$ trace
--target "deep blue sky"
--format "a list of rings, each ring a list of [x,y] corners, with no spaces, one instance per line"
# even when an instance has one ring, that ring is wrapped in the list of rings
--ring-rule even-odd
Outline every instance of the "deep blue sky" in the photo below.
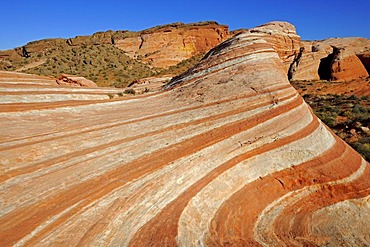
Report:
[[[1,2],[0,27],[0,50],[12,48],[23,45],[30,41],[46,38],[53,38],[60,37],[67,38],[79,35],[88,35],[98,31],[115,30],[130,30],[137,31],[158,25],[179,22],[185,23],[212,20],[228,25],[231,30],[242,28],[250,28],[274,20],[283,20],[293,23],[302,39],[311,40],[333,37],[363,37],[370,38],[370,0],[257,0],[221,0],[205,1],[197,0],[175,1],[150,1],[144,0],[130,1],[106,0],[102,1],[90,0],[61,0],[57,1],[51,0],[7,0]]]

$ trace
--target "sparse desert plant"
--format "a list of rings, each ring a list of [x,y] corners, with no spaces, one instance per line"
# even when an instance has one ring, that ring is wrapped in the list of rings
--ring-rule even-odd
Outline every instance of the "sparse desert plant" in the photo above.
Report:
[[[108,94],[109,99],[113,99],[115,95],[116,94],[109,93],[111,94]]]
[[[306,94],[303,97],[308,104],[313,108],[316,115],[344,140],[348,143],[369,161],[370,161],[370,139],[367,133],[361,128],[369,126],[370,120],[370,112],[368,108],[370,104],[369,97],[366,96],[361,98],[355,95],[349,95],[343,94],[339,95],[335,94],[320,95]],[[356,131],[357,137],[353,139],[352,129]],[[355,141],[359,137],[359,142]]]
[[[127,89],[123,92],[126,94],[130,94],[135,95],[136,93],[137,92],[133,89]]]
[[[370,159],[370,143],[366,143],[356,142],[357,143],[352,143],[351,146],[358,152],[367,160],[369,161]]]

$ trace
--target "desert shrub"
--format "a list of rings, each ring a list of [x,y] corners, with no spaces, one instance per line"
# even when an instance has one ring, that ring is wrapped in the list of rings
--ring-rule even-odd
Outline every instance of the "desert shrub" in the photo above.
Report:
[[[351,100],[359,101],[361,99],[355,95],[352,95],[350,96],[346,99]]]
[[[363,143],[357,142],[350,145],[359,153],[368,161],[370,161],[370,143]]]
[[[136,93],[137,92],[133,89],[127,89],[123,92],[126,94],[130,94],[135,95]]]
[[[336,122],[337,114],[334,112],[315,112],[315,113],[326,125],[330,127],[334,127],[336,125],[337,121]]]
[[[361,105],[358,104],[354,106],[352,110],[353,113],[358,114],[367,113],[367,111],[366,107],[365,107]]]

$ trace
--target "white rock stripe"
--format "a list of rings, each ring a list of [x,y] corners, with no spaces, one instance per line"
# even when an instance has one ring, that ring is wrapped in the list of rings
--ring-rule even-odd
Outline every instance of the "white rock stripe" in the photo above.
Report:
[[[366,161],[363,158],[360,168],[355,172],[349,176],[339,180],[331,181],[326,183],[320,184],[316,184],[311,186],[307,186],[299,190],[292,191],[288,193],[282,197],[276,200],[265,208],[258,218],[255,224],[254,231],[254,238],[263,246],[270,246],[277,243],[282,246],[288,246],[276,236],[273,231],[274,227],[273,226],[277,217],[280,215],[283,210],[298,201],[304,197],[308,196],[314,192],[318,190],[324,185],[333,185],[344,184],[348,183],[357,179],[364,173],[365,169],[368,165]]]
[[[232,157],[256,147],[267,141],[274,141],[267,138],[263,138],[255,141],[254,145],[246,145],[235,150],[235,146],[239,147],[238,140],[246,140],[250,134],[264,128],[266,122],[249,130],[232,137],[191,155],[183,158],[141,179],[123,186],[113,192],[100,200],[87,207],[86,211],[80,214],[79,218],[74,217],[69,224],[62,226],[60,230],[56,229],[50,236],[50,240],[44,240],[47,243],[60,234],[65,234],[66,230],[72,232],[75,227],[87,224],[86,219],[91,219],[94,209],[100,212],[109,210],[109,206],[116,202],[123,207],[115,214],[117,215],[100,235],[95,239],[94,245],[105,245],[109,242],[114,242],[119,243],[123,246],[129,243],[130,239],[142,225],[159,213],[162,208],[185,192],[187,188],[203,177],[203,175],[212,170],[223,162],[225,162]],[[221,151],[227,148],[230,150],[230,155],[224,156]],[[125,229],[125,235],[118,231],[111,231],[112,227],[115,229]],[[155,190],[159,183],[166,190]],[[294,115],[298,112],[293,110],[286,115]],[[285,113],[283,117],[277,117],[276,122],[285,117]],[[117,201],[115,198],[123,198],[124,200]],[[99,215],[96,215],[95,220],[99,220]],[[207,164],[203,163],[207,156]],[[307,106],[303,105],[299,108],[304,108]],[[178,174],[183,174],[180,178]],[[145,215],[141,214],[145,211]],[[183,170],[186,166],[186,171]],[[98,210],[94,207],[100,208]]]
[[[180,246],[185,246],[192,239],[198,239],[197,245],[202,245],[205,238],[209,233],[209,224],[222,203],[229,199],[235,192],[249,183],[274,172],[298,165],[308,160],[312,159],[328,150],[335,143],[335,139],[329,134],[326,128],[320,125],[312,134],[297,141],[278,148],[278,149],[267,152],[244,161],[230,169],[213,181],[193,198],[182,214],[179,224],[179,229],[178,242]],[[301,121],[293,124],[282,132],[276,134],[276,138],[279,139],[297,132],[305,127],[312,119],[311,114],[307,114]],[[326,143],[320,143],[316,141],[324,137],[328,139]],[[211,195],[213,195],[212,203],[206,200],[204,200]],[[284,153],[286,149],[290,150],[291,156],[289,157]],[[270,142],[274,141],[274,135],[269,135]],[[296,113],[302,108],[299,107],[291,111]],[[282,121],[278,118],[269,120],[273,122]],[[192,227],[185,227],[191,222]],[[263,143],[256,143],[258,147]],[[302,147],[308,147],[303,151]],[[281,119],[288,118],[284,116]],[[195,213],[198,217],[194,217]],[[197,222],[192,221],[197,220]]]
[[[0,188],[0,195],[6,195],[7,201],[2,204],[0,213],[3,215],[10,212],[12,208],[29,205],[37,199],[33,197],[31,191],[43,197],[50,196],[54,193],[58,193],[62,190],[73,184],[77,181],[82,182],[93,178],[102,174],[107,170],[131,161],[172,144],[178,143],[196,135],[209,130],[209,128],[216,128],[222,126],[223,124],[247,118],[267,110],[270,106],[269,105],[264,107],[258,108],[232,116],[223,118],[217,121],[198,124],[177,130],[169,131],[152,136],[136,139],[114,146],[109,146],[103,149],[99,149],[87,155],[77,156],[71,157],[63,163],[56,163],[49,167],[38,171],[35,173],[17,177],[2,184]],[[53,178],[64,173],[69,175],[62,182]],[[139,152],[131,147],[138,146],[143,151]],[[280,103],[283,104],[292,101],[295,97]],[[41,184],[47,184],[47,188],[39,185]],[[162,139],[167,142],[157,142]],[[17,186],[17,191],[12,188]],[[27,153],[24,157],[30,157]],[[79,148],[73,146],[70,148]],[[20,180],[23,183],[19,184]]]

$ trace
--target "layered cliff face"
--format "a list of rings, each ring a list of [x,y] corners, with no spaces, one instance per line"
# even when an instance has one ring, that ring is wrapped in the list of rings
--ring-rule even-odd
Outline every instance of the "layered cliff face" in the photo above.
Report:
[[[46,103],[39,102],[37,111],[26,100],[20,109],[13,107],[14,102],[1,102],[0,125],[7,132],[1,132],[0,153],[2,167],[1,172],[0,242],[2,246],[16,245],[53,246],[57,245],[80,246],[273,246],[307,245],[312,246],[369,245],[370,185],[370,166],[351,148],[331,132],[312,112],[288,81],[285,68],[277,51],[278,43],[270,42],[267,33],[263,35],[250,30],[235,36],[216,47],[193,69],[171,81],[162,93],[122,99],[54,102],[63,94],[54,88],[42,89],[38,92],[54,91]],[[1,91],[29,95],[37,93],[35,89],[27,91],[4,80]],[[76,94],[88,89],[74,88]],[[273,29],[276,22],[264,26]]]
[[[290,79],[295,80],[323,80],[346,81],[365,78],[369,76],[369,64],[366,58],[370,48],[370,40],[363,38],[334,38],[321,41],[304,41],[301,45],[302,49],[295,57],[295,61],[292,65],[289,74]]]
[[[203,23],[193,25],[188,25],[180,24],[168,25],[155,29],[151,29],[140,32],[138,36],[129,38],[115,40],[115,45],[122,50],[132,58],[138,58],[145,63],[154,67],[165,68],[175,65],[200,53],[206,52],[223,41],[230,37],[228,27],[223,25],[219,25],[213,22]]]
[[[286,22],[275,22],[267,24],[251,29],[251,31],[256,38],[260,38],[266,40],[270,44],[271,44],[278,54],[283,63],[285,70],[288,71],[289,65],[293,62],[294,56],[299,53],[301,45],[300,42],[300,37],[297,35],[295,27],[291,24]]]

